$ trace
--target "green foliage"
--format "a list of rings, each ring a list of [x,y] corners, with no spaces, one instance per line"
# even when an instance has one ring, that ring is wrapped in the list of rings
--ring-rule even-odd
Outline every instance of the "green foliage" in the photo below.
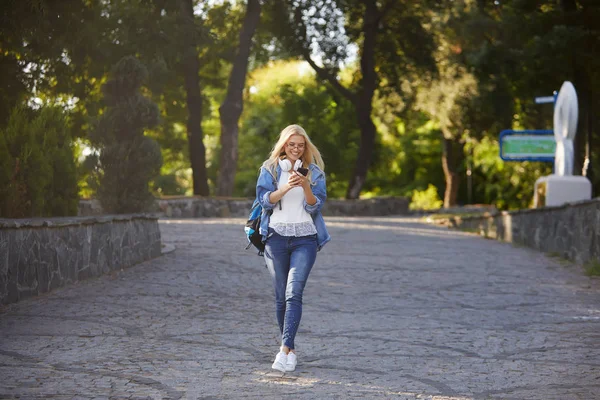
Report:
[[[374,120],[378,133],[374,158],[362,196],[367,197],[391,195],[406,196],[411,197],[414,190],[424,190],[432,183],[441,192],[444,187],[444,175],[440,164],[441,152],[441,134],[436,124],[429,121],[423,113],[409,111],[399,114],[389,108],[390,97],[377,99],[375,108],[377,115]]]
[[[464,144],[467,158],[455,169],[462,179],[457,203],[467,203],[465,163],[472,163],[473,202],[493,204],[502,209],[529,207],[536,178],[551,173],[551,164],[504,162],[498,156],[497,134],[504,128],[527,129],[552,128],[552,106],[534,104],[534,96],[549,95],[565,80],[572,80],[578,92],[581,115],[575,149],[580,163],[588,127],[592,130],[593,187],[600,188],[600,113],[600,96],[593,95],[600,87],[600,5],[593,1],[515,0],[492,2],[455,0],[450,2],[416,1],[376,2],[387,8],[374,49],[378,79],[372,115],[378,134],[362,196],[432,194],[431,184],[441,195],[445,184],[441,164],[443,131]],[[121,0],[61,2],[42,0],[8,0],[1,10],[0,99],[0,185],[3,216],[7,206],[23,216],[45,208],[51,197],[41,190],[51,168],[48,162],[25,165],[23,160],[42,157],[33,132],[41,128],[33,123],[44,111],[23,110],[8,123],[14,106],[38,98],[45,104],[70,104],[68,126],[72,137],[89,138],[96,151],[77,167],[82,196],[94,195],[109,169],[120,175],[144,174],[150,177],[150,191],[162,195],[191,194],[191,175],[186,124],[188,115],[184,76],[187,29],[183,30],[178,1]],[[297,28],[280,17],[282,2],[267,2],[251,56],[249,85],[259,90],[247,92],[241,124],[235,195],[252,196],[260,163],[265,159],[281,128],[291,123],[302,123],[324,154],[330,197],[344,197],[358,150],[359,131],[354,108],[303,65],[291,61],[300,55],[288,28]],[[242,1],[196,2],[193,35],[197,42],[203,103],[202,112],[209,184],[213,187],[218,173],[219,129],[218,109],[223,97],[245,7]],[[339,77],[345,87],[360,91],[358,61],[344,58],[363,40],[364,1],[326,1],[314,9],[314,0],[296,2],[310,28],[306,42],[318,52],[327,71]],[[147,86],[139,87],[144,78],[132,64],[120,82],[107,80],[108,70],[126,54],[135,54],[149,68]],[[157,146],[140,138],[143,134],[159,143],[164,162],[157,176]],[[125,138],[139,148],[131,153],[115,145]],[[138,168],[128,157],[146,158],[153,168]],[[97,151],[111,147],[115,157]],[[149,99],[158,105],[160,119]],[[101,103],[104,83],[106,102]],[[98,125],[91,123],[102,114]],[[144,184],[135,190],[148,190]],[[31,195],[36,199],[20,201]],[[30,181],[23,179],[27,170]]]
[[[254,195],[258,168],[267,157],[282,128],[291,123],[298,123],[305,128],[323,155],[326,166],[328,194],[331,198],[341,198],[345,195],[357,152],[359,133],[353,106],[331,90],[317,84],[311,71],[304,62],[277,62],[252,72],[249,82],[250,91],[241,121],[238,168],[235,192],[238,196],[250,197]],[[374,120],[379,134],[373,161],[368,180],[364,187],[363,197],[386,195],[412,195],[413,190],[425,190],[430,183],[442,190],[444,180],[439,161],[441,153],[440,131],[420,113],[405,114],[405,120],[399,116],[403,106],[389,95],[380,95],[376,100]]]
[[[427,189],[422,191],[414,190],[409,208],[411,209],[432,210],[441,208],[444,202],[439,198],[438,193],[436,187],[430,184]]]
[[[600,261],[596,260],[592,260],[588,262],[584,265],[586,275],[591,276],[600,276]]]
[[[75,160],[66,118],[61,109],[54,107],[45,107],[38,111],[17,107],[12,112],[5,128],[0,131],[0,216],[10,218],[61,216],[77,215],[78,196]]]
[[[152,192],[158,196],[179,195],[181,196],[186,194],[186,186],[190,184],[181,178],[181,177],[174,173],[169,174],[165,175],[162,174],[156,178],[151,182],[151,186]]]
[[[499,158],[499,146],[497,140],[485,138],[474,147],[473,167],[474,203],[494,204],[499,209],[517,209],[530,207],[533,197],[535,181],[540,177],[552,173],[552,164],[539,162],[505,162]]]
[[[149,181],[159,173],[162,161],[159,145],[151,138],[144,135],[144,129],[156,126],[159,121],[158,107],[139,92],[141,85],[147,77],[147,70],[135,57],[127,56],[117,63],[112,73],[112,77],[104,87],[105,98],[108,108],[99,120],[96,129],[91,137],[92,142],[99,150],[99,186],[97,194],[104,211],[108,213],[131,213],[148,211],[153,209],[154,198],[149,190]]]
[[[297,123],[304,127],[312,140],[322,153],[326,167],[329,197],[343,197],[346,190],[357,148],[358,134],[352,105],[340,98],[335,96],[326,88],[315,83],[311,70],[301,63],[292,62],[288,63],[278,63],[253,72],[249,83],[254,93],[249,94],[240,125],[238,172],[236,176],[235,195],[253,197],[260,165],[268,156],[281,130],[289,124]]]

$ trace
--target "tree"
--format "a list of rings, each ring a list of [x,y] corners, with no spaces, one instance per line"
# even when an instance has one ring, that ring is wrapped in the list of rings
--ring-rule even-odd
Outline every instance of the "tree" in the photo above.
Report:
[[[445,177],[444,208],[456,206],[457,202],[461,172],[465,159],[465,143],[470,140],[479,140],[490,132],[496,133],[504,126],[509,126],[512,118],[513,103],[506,83],[501,76],[474,76],[463,54],[462,44],[464,40],[452,29],[453,17],[457,9],[450,7],[437,13],[433,21],[431,28],[437,44],[435,55],[438,73],[430,80],[420,80],[417,99],[416,108],[426,112],[438,124],[443,136],[442,140],[443,150],[441,162]],[[458,11],[462,10],[462,5],[458,5]]]
[[[208,181],[206,171],[206,150],[203,141],[202,121],[203,115],[203,100],[201,91],[199,74],[200,66],[198,55],[198,32],[195,26],[194,9],[193,0],[179,0],[181,29],[183,34],[182,38],[184,46],[182,61],[188,113],[187,127],[189,146],[189,152],[193,176],[194,194],[205,196],[209,195]]]
[[[367,177],[375,149],[376,129],[372,117],[374,96],[377,90],[395,89],[401,93],[402,78],[406,79],[418,71],[434,69],[435,65],[432,58],[433,42],[421,22],[427,15],[419,2],[389,0],[383,3],[372,0],[352,0],[335,2],[331,0],[297,1],[288,0],[282,3],[282,14],[290,16],[290,24],[282,24],[281,39],[291,41],[299,53],[311,66],[321,80],[327,82],[347,100],[353,104],[360,132],[360,146],[346,195],[350,199],[358,198]],[[337,73],[347,54],[347,40],[359,47],[360,65],[354,80],[354,87],[349,88],[340,83]],[[319,66],[311,54],[316,51],[321,57],[323,66]]]
[[[65,2],[45,0],[5,0],[0,10],[0,99],[0,125],[5,123],[12,109],[36,96],[53,105],[62,96],[63,103],[68,97],[82,99],[97,87],[91,83],[102,76],[105,68],[102,63],[89,63],[90,59],[102,49],[104,25],[98,0]],[[72,126],[78,125],[71,131],[74,136],[82,136],[78,104],[70,113],[70,122]]]
[[[259,0],[248,0],[244,21],[239,37],[239,45],[237,53],[233,62],[233,66],[230,74],[226,97],[220,108],[221,135],[220,139],[221,143],[220,170],[217,193],[221,196],[231,196],[234,189],[235,177],[238,154],[238,123],[243,110],[243,91],[245,84],[253,35],[259,22],[261,11],[261,5]]]
[[[156,105],[140,93],[140,89],[147,76],[147,70],[135,57],[129,56],[119,61],[114,67],[111,78],[103,87],[106,102],[108,106],[105,112],[100,118],[96,129],[90,139],[100,150],[99,158],[101,173],[99,181],[98,197],[106,213],[133,213],[153,210],[154,198],[149,191],[148,182],[159,173],[162,160],[159,146],[154,140],[144,135],[144,129],[151,128],[159,123],[159,113]]]
[[[4,128],[0,130],[0,217],[15,218],[77,215],[78,194],[75,161],[66,117],[62,109],[55,107],[44,107],[39,110],[33,110],[18,106],[14,108]]]
[[[229,4],[210,4],[193,0],[112,0],[106,11],[115,26],[113,33],[118,40],[120,47],[130,53],[135,52],[149,67],[152,77],[149,83],[153,98],[160,106],[162,117],[162,124],[150,133],[161,144],[166,161],[169,165],[181,168],[186,164],[191,165],[192,192],[197,195],[208,196],[210,192],[205,139],[211,133],[206,131],[204,121],[210,118],[212,94],[207,92],[212,88],[225,86],[227,66],[223,61],[232,45],[230,37],[222,38],[221,31],[231,17]],[[181,135],[179,127],[185,124],[185,132]]]

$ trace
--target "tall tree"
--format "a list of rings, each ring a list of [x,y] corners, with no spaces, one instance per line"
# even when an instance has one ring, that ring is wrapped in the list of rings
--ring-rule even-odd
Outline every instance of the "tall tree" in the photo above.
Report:
[[[372,0],[351,0],[334,2],[333,0],[301,1],[286,0],[284,13],[291,16],[287,37],[291,38],[301,56],[311,65],[320,79],[327,82],[354,106],[358,125],[361,133],[360,144],[352,176],[349,182],[346,197],[350,199],[358,198],[365,182],[375,149],[376,129],[372,118],[373,100],[377,90],[385,91],[393,87],[401,92],[402,79],[419,70],[434,70],[435,64],[432,57],[433,41],[423,26],[422,21],[428,12],[417,2],[390,0],[383,2]],[[337,74],[346,56],[349,42],[359,47],[360,60],[353,87],[346,87],[339,80]],[[323,65],[319,65],[312,56],[315,52],[319,54]]]
[[[181,24],[184,33],[183,37],[184,43],[183,68],[188,115],[187,128],[190,160],[193,173],[193,191],[195,195],[209,196],[208,179],[206,169],[206,149],[203,142],[202,120],[203,116],[203,100],[200,85],[200,78],[199,76],[200,64],[197,46],[198,46],[198,31],[195,26],[194,7],[193,0],[179,0]]]
[[[512,115],[512,102],[507,94],[506,88],[502,86],[501,82],[490,82],[478,81],[457,58],[450,55],[446,52],[440,51],[443,55],[438,58],[439,75],[430,83],[423,83],[419,90],[416,106],[429,114],[432,119],[438,124],[442,134],[442,146],[443,150],[441,162],[445,177],[444,208],[456,206],[461,176],[461,171],[464,167],[466,142],[470,140],[478,140],[489,132],[498,132],[500,127],[509,125]],[[440,44],[440,49],[448,48]]]
[[[238,142],[239,120],[243,110],[243,91],[245,84],[253,36],[260,19],[261,9],[260,0],[248,0],[243,24],[239,36],[239,44],[230,75],[225,99],[219,108],[221,128],[221,138],[220,170],[217,194],[221,196],[231,196],[233,192],[238,155]]]
[[[464,148],[467,141],[478,140],[488,133],[496,134],[501,128],[509,126],[512,118],[513,103],[506,83],[502,76],[483,76],[477,77],[471,72],[462,48],[464,40],[452,29],[453,17],[462,10],[463,5],[452,5],[446,9],[440,9],[433,19],[430,28],[437,44],[435,54],[438,73],[431,79],[419,80],[419,86],[416,107],[425,112],[436,122],[442,133],[442,156],[441,163],[445,178],[444,208],[456,206],[465,156]]]

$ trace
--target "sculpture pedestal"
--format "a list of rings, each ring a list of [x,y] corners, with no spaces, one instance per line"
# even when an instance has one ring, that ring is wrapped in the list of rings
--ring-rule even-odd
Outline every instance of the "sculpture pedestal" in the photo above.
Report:
[[[591,199],[592,191],[591,183],[585,176],[569,176],[549,175],[540,178],[535,182],[534,197],[534,208],[538,208],[548,206],[559,206],[568,203]]]

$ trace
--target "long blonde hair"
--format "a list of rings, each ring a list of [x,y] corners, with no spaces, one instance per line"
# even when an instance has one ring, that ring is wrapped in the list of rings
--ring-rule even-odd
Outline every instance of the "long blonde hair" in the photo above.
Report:
[[[308,168],[311,163],[316,164],[323,172],[325,167],[322,157],[318,149],[312,142],[304,129],[298,125],[294,124],[288,126],[281,131],[279,138],[272,150],[268,159],[263,163],[263,167],[269,169],[275,176],[275,172],[280,159],[285,158],[285,154],[284,147],[292,135],[302,135],[305,139],[305,149],[301,158],[303,167]]]

